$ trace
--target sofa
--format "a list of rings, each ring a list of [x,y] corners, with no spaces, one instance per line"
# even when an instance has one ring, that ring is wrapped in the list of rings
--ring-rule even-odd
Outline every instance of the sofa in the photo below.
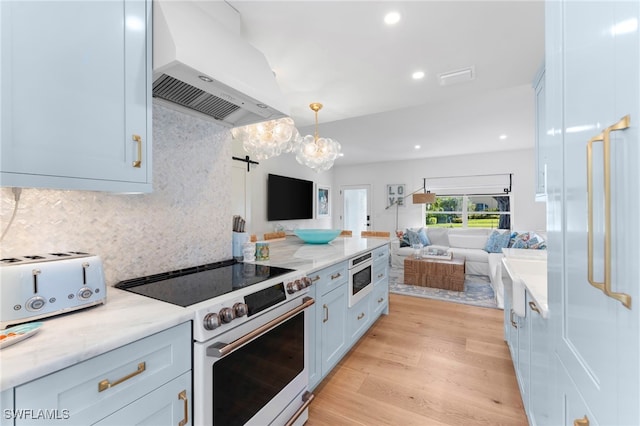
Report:
[[[503,278],[509,278],[501,263],[503,255],[502,248],[512,247],[519,248],[545,249],[544,237],[539,234],[532,232],[514,232],[507,230],[502,230],[479,228],[428,228],[408,229],[401,235],[391,241],[391,266],[403,268],[405,258],[413,254],[414,250],[410,245],[401,247],[402,240],[407,242],[407,234],[421,236],[421,244],[433,248],[451,251],[456,256],[465,256],[465,274],[482,275],[489,277],[496,297],[497,306],[502,309],[504,305],[504,289]]]

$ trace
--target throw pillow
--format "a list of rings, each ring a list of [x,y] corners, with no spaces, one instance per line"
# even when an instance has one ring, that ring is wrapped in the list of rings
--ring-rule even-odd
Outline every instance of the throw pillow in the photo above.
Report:
[[[418,230],[418,235],[421,243],[425,246],[431,245],[431,243],[427,235],[426,230],[425,228],[420,228],[419,232]]]
[[[502,248],[508,247],[510,241],[511,233],[509,232],[501,232],[494,230],[490,236],[488,240],[484,249],[486,251],[489,253],[501,253]]]
[[[509,247],[513,248],[524,249],[546,249],[546,244],[542,238],[533,232],[526,232],[520,234],[516,233],[512,234],[510,243]]]
[[[407,229],[405,235],[407,235],[409,244],[411,246],[414,244],[422,244],[418,232],[410,229]]]

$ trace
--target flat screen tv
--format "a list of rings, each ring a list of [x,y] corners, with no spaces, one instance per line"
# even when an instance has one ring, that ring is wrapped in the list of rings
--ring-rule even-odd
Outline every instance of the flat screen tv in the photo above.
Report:
[[[267,221],[284,220],[313,219],[313,182],[311,181],[277,175],[269,173],[267,187]]]

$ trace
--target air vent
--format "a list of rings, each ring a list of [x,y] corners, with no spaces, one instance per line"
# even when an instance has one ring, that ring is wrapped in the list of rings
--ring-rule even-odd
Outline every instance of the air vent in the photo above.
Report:
[[[475,79],[475,70],[473,66],[466,68],[457,70],[444,73],[438,74],[438,80],[440,85],[446,86],[458,83],[466,82]]]
[[[163,73],[153,84],[153,96],[182,106],[202,113],[212,117],[217,120],[223,120],[231,114],[241,108],[236,105],[174,78]]]

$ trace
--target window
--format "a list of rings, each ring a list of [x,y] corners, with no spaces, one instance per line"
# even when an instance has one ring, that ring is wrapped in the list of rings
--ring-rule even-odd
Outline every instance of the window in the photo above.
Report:
[[[511,229],[510,195],[497,194],[495,195],[438,195],[435,203],[427,204],[425,220],[427,226],[434,227],[487,228]]]

